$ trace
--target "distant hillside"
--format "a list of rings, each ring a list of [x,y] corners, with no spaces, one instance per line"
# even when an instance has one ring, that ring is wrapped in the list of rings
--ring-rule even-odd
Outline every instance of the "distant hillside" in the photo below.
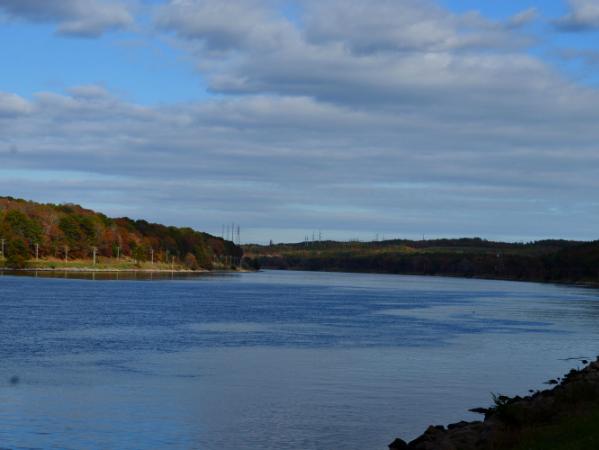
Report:
[[[366,242],[342,242],[330,241],[284,244],[268,246],[250,245],[244,246],[245,255],[255,264],[266,268],[323,271],[335,271],[435,275],[541,281],[585,282],[599,282],[599,241],[583,242],[560,240],[546,240],[528,243],[511,243],[487,241],[477,238],[463,238],[415,241],[409,240],[397,240]]]
[[[112,261],[133,261],[138,264],[152,260],[157,264],[175,264],[194,269],[198,268],[209,269],[239,263],[243,253],[241,248],[230,241],[188,228],[180,228],[124,218],[110,218],[103,214],[71,204],[42,204],[9,197],[0,197],[0,239],[4,240],[3,249],[8,264],[14,267],[22,267],[35,258],[36,252],[39,260],[60,260],[91,259],[95,250],[97,258]]]

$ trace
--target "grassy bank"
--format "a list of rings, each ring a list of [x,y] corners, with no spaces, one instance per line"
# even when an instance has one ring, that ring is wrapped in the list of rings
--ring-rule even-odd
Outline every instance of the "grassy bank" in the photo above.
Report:
[[[103,258],[96,259],[95,265],[93,260],[89,259],[59,260],[60,259],[29,260],[21,270],[62,271],[131,271],[172,271],[201,272],[206,270],[201,268],[193,270],[186,266],[178,263],[169,264],[160,262],[156,262],[142,261],[138,262],[130,259],[122,258],[118,259],[114,258]],[[221,264],[215,263],[211,270],[231,270],[232,268]],[[6,266],[6,260],[0,257],[0,268],[8,269]]]

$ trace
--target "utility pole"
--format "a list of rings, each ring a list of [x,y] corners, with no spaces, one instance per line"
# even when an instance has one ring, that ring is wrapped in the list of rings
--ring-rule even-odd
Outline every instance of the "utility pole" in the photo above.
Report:
[[[93,247],[92,249],[93,253],[93,265],[96,265],[96,257],[97,247]]]
[[[175,257],[173,256],[171,260],[171,271],[174,271],[174,263]]]
[[[151,257],[151,265],[154,265],[154,252],[153,248],[150,249]]]
[[[65,257],[65,263],[68,262],[68,254],[69,250],[68,246],[66,246],[64,247]]]
[[[39,245],[37,242],[35,245],[36,257],[36,261],[39,261]]]
[[[238,224],[237,229],[237,245],[241,245],[240,236],[240,227]]]

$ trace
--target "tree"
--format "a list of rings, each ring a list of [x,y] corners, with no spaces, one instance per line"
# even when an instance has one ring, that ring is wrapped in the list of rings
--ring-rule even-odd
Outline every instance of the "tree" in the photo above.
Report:
[[[187,267],[192,270],[196,270],[199,268],[197,260],[195,256],[191,253],[187,253],[185,257],[184,262]]]
[[[207,249],[207,246],[203,245],[197,245],[194,249],[193,255],[195,256],[196,260],[196,264],[201,267],[208,270],[212,269],[212,256]]]
[[[136,262],[138,264],[147,260],[148,251],[149,250],[144,247],[146,246],[138,245],[133,248],[132,252],[132,256],[133,258]]]
[[[7,267],[14,269],[22,269],[27,267],[27,263],[30,256],[27,246],[22,239],[14,239],[9,242],[8,248],[7,259]]]
[[[37,221],[28,217],[27,215],[20,211],[12,210],[6,213],[3,220],[4,222],[3,228],[5,229],[4,233],[6,233],[9,238],[20,239],[24,240],[25,247],[31,243],[40,241],[42,234],[42,228]]]
[[[81,243],[82,239],[82,236],[78,221],[74,216],[70,215],[61,218],[59,223],[59,227],[63,234],[66,242],[70,247],[74,247]]]

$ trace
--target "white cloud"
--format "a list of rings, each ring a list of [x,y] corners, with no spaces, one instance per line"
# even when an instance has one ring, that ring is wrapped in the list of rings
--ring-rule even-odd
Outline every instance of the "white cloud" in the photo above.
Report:
[[[32,107],[30,103],[25,99],[15,94],[10,93],[6,93],[0,92],[0,119],[10,117],[15,117],[30,113],[32,111]]]
[[[451,13],[429,0],[379,0],[375,2],[368,2],[361,0],[351,0],[342,2],[334,0],[322,0],[308,3],[305,20],[307,40],[314,43],[337,42],[354,53],[374,53],[383,51],[418,52],[427,51],[431,52],[473,48],[491,48],[498,49],[522,45],[524,41],[520,36],[510,33],[505,24],[491,21],[474,12],[460,15]]]
[[[72,87],[68,91],[72,96],[76,98],[91,99],[100,99],[105,98],[111,96],[111,95],[105,87],[97,85],[83,85]]]
[[[524,26],[536,20],[539,14],[537,8],[531,7],[520,12],[516,14],[509,19],[507,23],[508,27],[514,27],[516,28]]]
[[[155,19],[156,25],[163,30],[175,32],[178,37],[198,41],[205,50],[216,52],[228,51],[256,47],[274,47],[292,31],[292,27],[284,20],[276,16],[271,10],[267,8],[268,2],[256,0],[235,0],[224,2],[217,2],[209,0],[172,0],[168,4],[158,8]]]
[[[0,9],[10,17],[37,22],[57,23],[57,33],[65,35],[80,37],[97,37],[110,30],[125,28],[133,23],[133,17],[126,4],[114,1],[90,0],[0,0]]]
[[[595,30],[599,29],[599,4],[594,0],[569,0],[570,10],[567,14],[554,22],[557,27],[564,31],[580,31]]]
[[[474,97],[479,93],[487,98],[489,89],[504,90],[507,83],[512,88],[523,90],[538,87],[533,78],[541,74],[545,79],[547,70],[542,64],[519,50],[529,41],[529,37],[514,30],[515,24],[530,20],[532,12],[527,11],[505,23],[492,22],[475,13],[455,15],[430,2],[410,0],[368,2],[361,0],[342,2],[330,0],[305,2],[301,20],[292,21],[248,0],[227,1],[226,7],[206,0],[175,0],[159,9],[156,18],[158,26],[175,32],[198,61],[198,67],[214,92],[232,95],[251,93],[302,96],[340,104],[410,105],[414,102],[439,102],[439,98]],[[514,82],[513,77],[518,77],[521,86]]]

